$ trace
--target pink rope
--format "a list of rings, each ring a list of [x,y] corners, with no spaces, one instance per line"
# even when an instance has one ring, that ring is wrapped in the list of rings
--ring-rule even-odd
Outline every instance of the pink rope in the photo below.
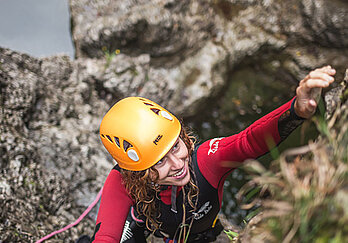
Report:
[[[134,213],[134,209],[132,206],[131,211],[131,215],[134,221],[135,219],[136,222],[143,223],[144,223],[144,221],[140,219],[136,218],[135,214]]]
[[[101,188],[97,195],[95,199],[88,207],[79,217],[76,221],[59,230],[53,232],[37,241],[36,242],[36,243],[40,243],[48,239],[53,236],[62,232],[69,229],[70,228],[78,224],[91,210],[98,202],[100,198],[102,193],[102,189]]]

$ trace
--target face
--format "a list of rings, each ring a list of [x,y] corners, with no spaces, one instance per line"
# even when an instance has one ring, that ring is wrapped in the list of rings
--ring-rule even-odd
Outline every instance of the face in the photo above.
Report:
[[[167,185],[184,186],[189,182],[190,178],[189,168],[188,163],[190,158],[188,153],[188,149],[182,139],[179,137],[178,139],[170,150],[158,163],[153,166],[158,171],[159,175],[159,180],[157,183],[161,185]]]

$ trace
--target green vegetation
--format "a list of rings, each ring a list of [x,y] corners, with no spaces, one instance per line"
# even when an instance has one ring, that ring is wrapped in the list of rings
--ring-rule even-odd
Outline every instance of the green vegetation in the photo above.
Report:
[[[322,108],[319,106],[320,114],[312,119],[321,135],[316,141],[303,146],[285,151],[271,165],[269,170],[256,161],[249,162],[244,168],[252,175],[252,180],[241,190],[241,194],[246,195],[248,209],[260,205],[260,212],[252,219],[235,242],[274,242],[329,243],[348,242],[348,139],[348,113],[347,104],[342,107],[338,108],[329,120],[324,119]],[[251,196],[259,191],[257,199]]]
[[[105,60],[106,60],[105,69],[108,68],[111,62],[116,55],[120,54],[120,50],[118,49],[114,50],[116,51],[110,51],[105,45],[104,47],[103,45],[102,50],[104,54]]]
[[[233,242],[235,240],[236,240],[239,234],[238,233],[231,230],[224,230],[224,233],[228,236],[229,240]]]

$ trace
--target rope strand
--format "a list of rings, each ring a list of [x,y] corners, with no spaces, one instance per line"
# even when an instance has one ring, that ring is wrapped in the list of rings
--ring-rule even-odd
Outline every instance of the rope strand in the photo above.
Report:
[[[59,230],[53,232],[46,236],[42,238],[37,241],[36,242],[36,243],[40,243],[50,238],[55,235],[67,230],[72,227],[78,224],[91,210],[98,202],[100,198],[102,193],[102,189],[101,188],[97,195],[95,199],[88,207],[79,217],[76,221]]]

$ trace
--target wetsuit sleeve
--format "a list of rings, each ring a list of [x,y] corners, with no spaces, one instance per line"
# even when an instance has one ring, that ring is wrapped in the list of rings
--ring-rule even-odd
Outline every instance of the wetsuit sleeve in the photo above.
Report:
[[[294,111],[293,105],[295,100],[295,98],[268,114],[258,120],[244,130],[237,134],[228,137],[211,139],[205,142],[198,148],[197,155],[198,164],[201,171],[210,184],[216,188],[221,184],[222,178],[228,174],[231,170],[231,167],[237,167],[239,163],[243,162],[247,159],[255,159],[268,152],[272,146],[277,145],[291,133],[296,127],[302,123],[304,119],[298,117]]]
[[[132,201],[130,197],[122,183],[121,175],[118,170],[113,169],[108,176],[105,182],[102,193],[100,206],[98,214],[94,236],[92,238],[91,242],[95,243],[100,242],[106,243],[107,242],[120,242],[124,226],[129,210],[132,205]]]

